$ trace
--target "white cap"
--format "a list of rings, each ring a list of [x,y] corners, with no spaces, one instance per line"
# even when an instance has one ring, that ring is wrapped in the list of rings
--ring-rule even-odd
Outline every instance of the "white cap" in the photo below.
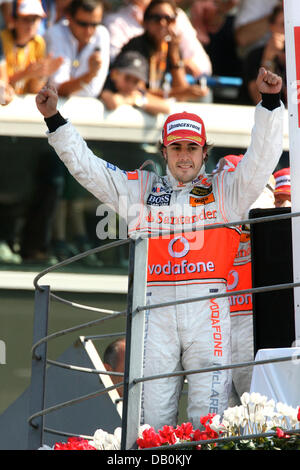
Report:
[[[47,15],[46,14],[43,8],[40,0],[17,0],[17,16],[24,16],[35,15],[40,17],[44,17]]]

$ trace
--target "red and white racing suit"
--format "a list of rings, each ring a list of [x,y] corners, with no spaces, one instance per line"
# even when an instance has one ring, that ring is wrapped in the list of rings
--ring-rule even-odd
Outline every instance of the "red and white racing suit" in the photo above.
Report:
[[[128,217],[128,234],[133,237],[151,233],[154,237],[149,240],[147,302],[150,304],[225,293],[227,276],[238,247],[240,233],[238,228],[234,226],[218,230],[214,229],[197,232],[197,242],[190,239],[187,233],[199,227],[240,220],[262,191],[282,152],[282,106],[270,112],[258,104],[255,111],[255,121],[251,144],[242,161],[234,173],[224,172],[219,175],[207,175],[203,166],[197,178],[188,184],[179,184],[169,172],[163,178],[152,172],[141,170],[126,172],[95,156],[71,124],[67,123],[49,135],[49,141],[74,177],[101,202],[111,206],[124,217]],[[197,369],[231,363],[229,302],[228,298],[212,299],[174,306],[150,309],[146,316],[145,335],[144,376],[167,373],[179,370]],[[221,414],[227,405],[231,382],[231,373],[227,370],[187,375],[189,385],[188,400],[188,418],[199,428],[199,417],[211,412]],[[178,403],[182,382],[181,378],[174,377],[144,382],[142,414],[144,421],[157,429],[166,424],[176,426]],[[185,230],[182,234],[170,235],[170,229]],[[160,239],[154,238],[162,234]]]
[[[229,297],[230,307],[231,328],[232,344],[232,363],[237,363],[250,362],[254,360],[253,307],[252,302],[252,293],[247,293],[236,295],[234,291],[248,290],[252,288],[252,274],[251,251],[250,226],[243,226],[238,250],[232,267],[229,272],[227,290],[233,294]],[[244,392],[250,392],[253,367],[249,366],[237,368],[233,368],[232,373],[233,385],[229,401],[229,406],[235,406],[240,404],[240,398]],[[267,208],[274,207],[274,199],[273,188],[268,184],[251,208]]]
[[[231,328],[232,344],[232,363],[240,363],[253,361],[254,357],[253,332],[253,316],[252,293],[245,293],[236,295],[234,291],[247,290],[252,288],[251,255],[250,228],[243,226],[239,247],[232,267],[229,272],[227,290],[233,294],[229,297],[230,307]],[[240,404],[239,398],[245,392],[249,392],[251,383],[252,367],[235,368],[232,372],[233,385],[229,402],[230,406],[234,406]]]

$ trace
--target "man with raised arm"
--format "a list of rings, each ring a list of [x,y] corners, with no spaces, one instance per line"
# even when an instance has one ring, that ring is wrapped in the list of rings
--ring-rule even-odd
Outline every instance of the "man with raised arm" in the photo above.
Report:
[[[95,156],[70,122],[64,119],[57,110],[57,94],[52,87],[44,87],[37,96],[37,106],[44,117],[49,130],[49,142],[75,178],[97,198],[127,218],[129,237],[149,236],[147,287],[147,301],[149,305],[206,296],[206,300],[150,309],[146,314],[145,337],[144,377],[178,371],[222,366],[231,363],[229,302],[227,298],[213,297],[226,292],[226,280],[239,243],[241,229],[235,224],[221,228],[213,228],[214,224],[236,222],[243,218],[251,205],[262,192],[282,153],[282,138],[283,106],[280,100],[281,78],[261,68],[257,78],[257,85],[263,99],[255,108],[255,119],[250,146],[235,171],[209,175],[205,171],[205,160],[207,156],[207,143],[204,123],[198,115],[183,111],[169,116],[165,122],[162,134],[162,154],[167,164],[167,175],[162,177],[152,172],[141,170],[126,172]],[[221,414],[227,406],[231,382],[231,370],[221,369],[214,372],[186,374],[188,381],[188,418],[197,429],[200,424],[199,418],[209,413]],[[182,377],[174,377],[144,382],[142,405],[142,421],[158,429],[165,425],[176,425],[179,398],[182,385]]]

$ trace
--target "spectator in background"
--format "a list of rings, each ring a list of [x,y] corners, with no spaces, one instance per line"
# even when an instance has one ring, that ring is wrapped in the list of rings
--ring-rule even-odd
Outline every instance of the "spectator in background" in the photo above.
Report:
[[[269,16],[272,12],[274,7],[283,1],[275,0],[240,0],[235,19],[235,34],[239,55],[243,58],[252,48],[266,43],[269,37]]]
[[[98,97],[102,90],[109,68],[109,34],[106,28],[101,24],[103,13],[103,4],[102,0],[72,0],[67,11],[66,16],[67,20],[56,24],[47,30],[45,36],[48,51],[56,57],[61,55],[65,61],[53,76],[54,82],[58,90],[58,94],[62,96],[76,95],[81,96]]]
[[[212,74],[218,76],[237,77],[241,77],[241,61],[237,53],[237,47],[234,32],[234,23],[236,10],[240,0],[191,0],[190,15],[192,23],[197,33],[197,37],[203,44],[212,64]]]
[[[196,30],[198,39],[200,40],[202,44],[207,45],[210,43],[210,34],[215,34],[221,29],[225,22],[227,13],[239,4],[239,0],[197,0],[191,2],[191,9],[190,13],[191,17],[191,22]]]
[[[132,38],[140,35],[144,32],[143,21],[144,11],[152,0],[123,0],[124,5],[113,12],[109,12],[104,15],[103,23],[107,28],[110,34],[110,53],[111,63],[115,59],[125,44]]]
[[[274,193],[275,197],[275,207],[291,207],[291,191],[290,172],[290,168],[284,168],[279,170],[274,173],[275,183],[275,189]]]
[[[106,370],[120,373],[124,373],[125,363],[125,344],[126,346],[125,338],[120,338],[109,344],[104,353],[103,362]],[[115,384],[123,382],[123,376],[111,375],[110,377],[113,383]],[[121,398],[123,395],[123,387],[116,388]]]
[[[195,29],[188,16],[183,9],[179,7],[183,0],[175,0],[177,5],[177,9],[176,26],[175,30],[180,39],[179,45],[186,72],[192,74],[195,78],[199,78],[202,75],[212,75],[212,66],[210,58],[198,37]]]
[[[286,68],[285,44],[284,11],[281,2],[274,9],[268,19],[270,36],[266,44],[252,49],[244,60],[244,80],[250,99],[253,104],[257,104],[260,100],[255,85],[255,78],[260,67],[262,66],[281,76],[283,80],[282,96],[282,100],[286,106],[287,104]]]
[[[125,104],[131,105],[141,109],[151,114],[165,113],[167,115],[170,111],[170,106],[167,100],[153,95],[145,89],[148,78],[148,63],[144,56],[138,52],[130,51],[120,55],[118,60],[116,60],[112,67],[100,97],[107,109],[114,110],[119,106]]]
[[[48,76],[60,66],[61,62],[60,58],[55,59],[50,56],[46,56],[45,41],[37,32],[41,19],[46,15],[39,0],[14,0],[12,15],[12,29],[6,29],[1,32],[0,39],[5,56],[8,79],[16,94],[35,93],[40,90],[45,83]]]
[[[144,30],[144,26],[143,19],[145,10],[150,4],[151,0],[129,0],[126,5],[115,12],[109,14],[104,17],[104,23],[107,27],[110,33],[111,55],[111,61],[115,58],[125,44],[132,38],[143,34]],[[174,4],[177,4],[176,13],[176,20],[174,28],[175,33],[179,36],[179,48],[187,72],[197,78],[202,74],[211,75],[211,62],[201,43],[197,38],[196,33],[185,11],[177,6],[182,2],[179,0]]]
[[[140,52],[148,60],[149,72],[147,87],[152,93],[165,98],[172,97],[180,101],[195,100],[199,100],[208,95],[208,88],[197,85],[189,85],[186,79],[185,69],[179,46],[180,40],[175,30],[177,10],[176,3],[172,0],[153,0],[148,6],[144,13],[144,28],[145,32],[141,35],[133,38],[126,44],[123,47],[120,54],[132,50]]]

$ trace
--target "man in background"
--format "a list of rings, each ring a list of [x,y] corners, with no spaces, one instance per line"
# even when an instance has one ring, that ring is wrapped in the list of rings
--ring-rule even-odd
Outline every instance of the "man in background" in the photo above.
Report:
[[[66,19],[54,25],[47,30],[45,34],[45,38],[48,52],[53,54],[55,58],[60,55],[63,59],[63,63],[53,76],[53,81],[57,88],[59,96],[68,96],[73,95],[94,97],[98,97],[101,92],[108,73],[109,65],[109,34],[106,28],[101,24],[103,13],[103,5],[102,0],[73,0],[67,10]]]

